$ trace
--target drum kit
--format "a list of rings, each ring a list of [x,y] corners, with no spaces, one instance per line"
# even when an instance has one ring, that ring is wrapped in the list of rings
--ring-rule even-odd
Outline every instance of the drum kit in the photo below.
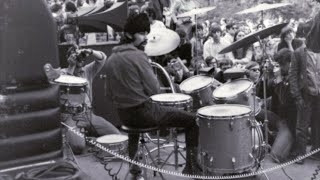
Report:
[[[188,111],[197,113],[197,124],[199,127],[199,147],[200,153],[198,157],[199,164],[203,167],[205,174],[213,174],[217,175],[232,174],[237,174],[251,171],[260,168],[260,164],[268,150],[268,143],[267,132],[263,135],[261,127],[263,125],[256,121],[255,117],[261,110],[261,105],[258,99],[255,95],[255,84],[248,79],[242,78],[234,79],[224,84],[216,83],[214,78],[201,75],[196,75],[185,80],[180,84],[180,88],[183,94],[179,93],[167,93],[151,96],[152,102],[164,106],[168,106]],[[277,25],[261,30],[251,34],[223,49],[220,53],[226,53],[253,43],[259,41],[261,44],[261,39],[275,33],[279,33],[283,27],[287,26],[287,23]],[[168,53],[176,48],[177,43],[169,47],[163,48],[155,40],[151,47],[146,46],[147,54],[151,56],[160,56]],[[270,5],[262,5],[249,11],[238,12],[241,14],[261,11],[289,5],[288,3],[282,3]],[[203,10],[197,9],[193,12],[188,12],[180,17],[195,15]],[[267,126],[267,117],[265,117],[265,122],[264,126]],[[213,9],[207,8],[205,12]],[[177,41],[171,38],[171,41]]]

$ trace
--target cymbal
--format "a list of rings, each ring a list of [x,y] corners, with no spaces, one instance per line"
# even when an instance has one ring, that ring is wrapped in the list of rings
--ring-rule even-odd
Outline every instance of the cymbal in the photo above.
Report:
[[[199,14],[205,13],[212,10],[216,8],[215,6],[211,6],[213,7],[208,7],[193,9],[192,10],[181,14],[177,16],[177,18],[188,17]]]
[[[260,4],[254,7],[241,11],[235,14],[244,14],[258,12],[267,10],[276,8],[285,6],[292,5],[291,3],[281,3],[271,4],[264,3]]]
[[[166,28],[153,28],[147,37],[148,39],[148,41],[145,48],[145,53],[149,56],[158,56],[163,55],[169,53],[177,48],[180,43],[180,38],[178,34],[176,32]]]
[[[218,53],[221,54],[222,54],[230,52],[235,50],[252,44],[258,41],[260,40],[258,39],[263,39],[273,34],[279,34],[284,27],[288,25],[288,23],[284,23],[280,24],[263,29],[253,33],[249,34],[243,38],[233,43],[227,47],[223,49]]]

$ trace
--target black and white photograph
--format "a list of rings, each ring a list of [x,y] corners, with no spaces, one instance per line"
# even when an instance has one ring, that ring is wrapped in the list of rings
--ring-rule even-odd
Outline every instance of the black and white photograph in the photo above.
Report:
[[[320,0],[0,0],[0,180],[210,180],[320,180]]]

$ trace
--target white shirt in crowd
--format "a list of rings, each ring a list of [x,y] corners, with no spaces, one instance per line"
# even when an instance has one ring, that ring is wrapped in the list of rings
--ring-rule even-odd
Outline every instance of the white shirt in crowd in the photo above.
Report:
[[[218,43],[214,42],[213,38],[209,38],[204,44],[203,49],[203,55],[204,59],[208,57],[209,56],[211,56],[217,59],[218,61],[224,58],[229,56],[229,54],[219,54],[220,51],[229,45],[228,43],[223,40],[223,38],[220,39],[220,43]]]

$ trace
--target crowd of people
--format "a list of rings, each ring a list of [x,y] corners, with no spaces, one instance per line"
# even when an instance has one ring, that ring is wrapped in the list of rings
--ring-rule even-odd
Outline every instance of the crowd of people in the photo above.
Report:
[[[242,47],[231,52],[220,54],[221,50],[240,40],[251,33],[263,30],[267,26],[262,22],[252,23],[251,21],[239,22],[224,18],[219,22],[210,22],[210,20],[204,20],[197,22],[191,17],[179,18],[179,14],[189,11],[200,6],[191,0],[177,0],[172,3],[171,8],[165,8],[163,14],[172,14],[171,18],[164,17],[159,19],[156,9],[145,4],[138,4],[130,3],[128,20],[125,26],[119,46],[115,48],[106,63],[107,73],[107,92],[112,98],[113,103],[118,110],[122,122],[126,125],[136,127],[160,126],[169,127],[186,127],[187,163],[183,173],[196,174],[200,171],[195,159],[198,143],[197,139],[198,131],[194,114],[172,108],[165,108],[155,104],[149,104],[150,96],[160,93],[160,85],[149,62],[149,58],[143,51],[147,41],[147,35],[154,29],[167,28],[176,32],[180,38],[180,43],[176,49],[166,55],[150,58],[164,67],[174,83],[177,92],[181,92],[178,85],[189,77],[200,74],[201,70],[207,68],[211,69],[206,75],[210,76],[222,83],[230,82],[224,72],[229,69],[236,68],[245,70],[244,76],[254,83],[257,97],[264,99],[264,83],[266,87],[267,100],[260,106],[266,106],[268,111],[262,110],[255,118],[260,122],[264,123],[265,113],[269,117],[269,128],[276,133],[272,137],[269,143],[277,147],[282,146],[291,147],[287,154],[270,154],[274,161],[279,163],[285,161],[289,158],[301,156],[306,152],[306,146],[308,142],[308,131],[311,122],[316,121],[319,106],[320,82],[320,61],[318,39],[318,35],[320,28],[319,15],[315,17],[310,32],[306,37],[297,37],[298,25],[297,21],[291,21],[281,30],[280,35],[273,35],[252,44],[246,44]],[[78,0],[77,3],[70,1],[60,3],[54,3],[50,6],[55,18],[62,16],[60,11],[64,8],[67,16],[73,16],[74,8],[87,6],[98,2]],[[129,135],[129,154],[133,159],[138,143],[138,135]],[[318,127],[311,126],[311,131],[316,134]],[[278,24],[279,22],[273,24],[269,22],[268,27]],[[132,173],[140,173],[136,168]],[[303,163],[303,159],[297,163]],[[320,138],[313,135],[315,139]],[[74,27],[75,32],[78,27]]]

